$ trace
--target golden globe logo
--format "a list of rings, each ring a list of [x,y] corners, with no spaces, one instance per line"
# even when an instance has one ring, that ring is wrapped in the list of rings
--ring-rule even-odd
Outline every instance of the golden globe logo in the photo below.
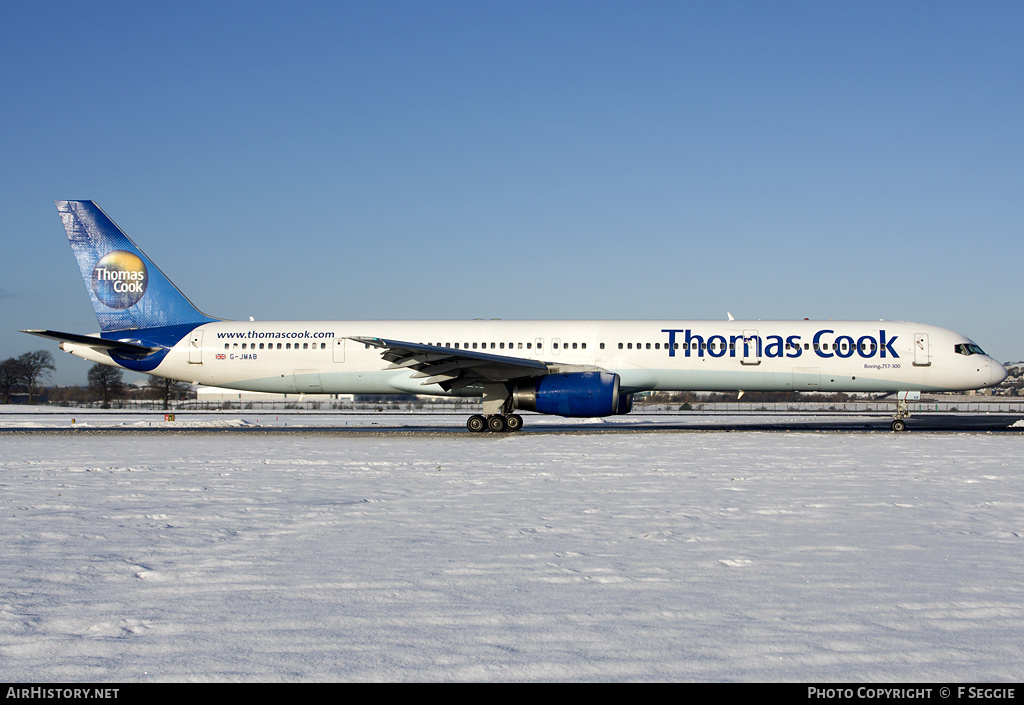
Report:
[[[109,308],[124,309],[131,307],[141,299],[146,290],[148,278],[145,264],[138,256],[128,251],[116,250],[105,255],[95,264],[92,275],[92,284],[96,297]]]

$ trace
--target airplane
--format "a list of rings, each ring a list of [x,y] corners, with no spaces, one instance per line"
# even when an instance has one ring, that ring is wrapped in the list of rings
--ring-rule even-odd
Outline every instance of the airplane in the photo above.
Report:
[[[187,382],[246,391],[303,394],[416,394],[482,398],[482,413],[470,416],[466,425],[471,432],[519,431],[524,425],[520,410],[576,418],[603,417],[629,413],[636,393],[652,391],[789,391],[899,393],[892,429],[904,432],[909,411],[905,400],[923,392],[969,390],[997,385],[1008,375],[1005,368],[964,335],[935,326],[901,321],[756,321],[650,320],[233,321],[213,318],[199,311],[113,221],[93,201],[55,201],[100,326],[99,334],[86,335],[45,330],[21,331],[60,341],[59,349],[89,361]]]

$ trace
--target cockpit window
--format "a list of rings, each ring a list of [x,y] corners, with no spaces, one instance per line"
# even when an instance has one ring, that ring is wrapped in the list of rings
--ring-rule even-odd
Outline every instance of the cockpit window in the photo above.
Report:
[[[967,356],[975,354],[985,354],[983,350],[977,345],[972,343],[970,344],[965,343],[961,344],[955,344],[954,349],[957,354],[961,354]]]

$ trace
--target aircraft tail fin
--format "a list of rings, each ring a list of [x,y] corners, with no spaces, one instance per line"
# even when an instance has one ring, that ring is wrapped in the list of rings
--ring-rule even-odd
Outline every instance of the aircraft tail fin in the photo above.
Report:
[[[108,216],[93,201],[57,201],[56,205],[78,264],[102,331],[107,332],[181,326],[194,326],[217,320],[200,312]]]

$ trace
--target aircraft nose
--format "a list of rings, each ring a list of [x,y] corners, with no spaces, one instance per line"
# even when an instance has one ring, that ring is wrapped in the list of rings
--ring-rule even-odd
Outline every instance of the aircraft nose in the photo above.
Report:
[[[992,359],[991,366],[991,376],[990,385],[997,385],[1007,378],[1008,373],[1005,367],[1000,363]]]

